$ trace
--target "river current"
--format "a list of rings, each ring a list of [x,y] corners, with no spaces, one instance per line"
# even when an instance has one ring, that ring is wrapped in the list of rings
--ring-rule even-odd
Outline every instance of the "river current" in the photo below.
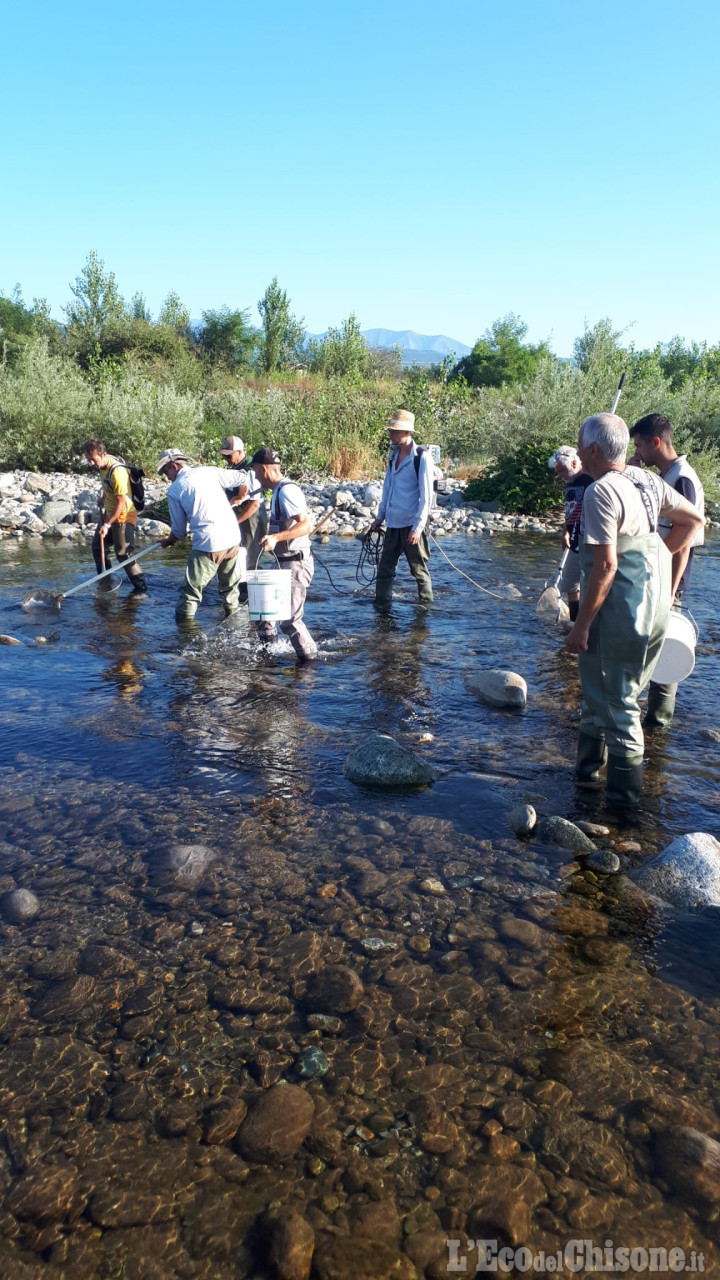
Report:
[[[358,543],[336,538],[318,549],[342,595],[318,563],[305,618],[321,649],[319,662],[297,669],[288,642],[260,651],[241,614],[225,622],[212,586],[192,632],[178,630],[172,612],[185,558],[178,548],[150,558],[148,597],[82,591],[56,611],[19,608],[32,586],[66,590],[89,572],[78,548],[10,539],[0,542],[0,630],[23,643],[0,648],[0,893],[32,889],[41,910],[25,922],[0,922],[3,983],[0,998],[0,1276],[206,1280],[312,1276],[314,1280],[445,1277],[452,1249],[476,1270],[471,1238],[552,1253],[578,1238],[640,1250],[677,1248],[715,1275],[720,1172],[696,1173],[678,1134],[689,1129],[719,1137],[720,923],[647,908],[628,892],[624,876],[597,876],[559,848],[516,839],[504,816],[513,803],[529,800],[541,814],[608,822],[598,802],[576,793],[572,771],[579,699],[576,664],[533,608],[559,552],[551,538],[508,536],[445,539],[451,559],[492,591],[513,583],[522,597],[500,601],[483,594],[432,552],[436,607],[420,614],[404,565],[390,616],[376,615],[369,592],[353,594]],[[684,831],[717,832],[720,807],[718,545],[713,537],[696,557],[690,607],[701,630],[696,671],[680,689],[674,726],[648,744],[643,807],[637,821],[597,841],[620,855],[625,873]],[[374,729],[390,733],[437,768],[438,782],[416,795],[363,792],[343,778],[343,761],[354,745]],[[528,681],[528,706],[522,713],[492,709],[468,692],[467,677],[490,667],[510,668]],[[202,846],[201,871],[192,882],[167,864],[169,847]]]

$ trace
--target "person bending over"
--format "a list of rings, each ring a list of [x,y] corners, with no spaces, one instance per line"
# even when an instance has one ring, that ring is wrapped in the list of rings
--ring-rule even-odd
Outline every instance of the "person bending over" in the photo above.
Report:
[[[160,457],[157,472],[169,481],[168,498],[171,520],[171,533],[160,541],[163,547],[170,547],[190,533],[192,538],[192,546],[175,611],[176,620],[180,623],[192,620],[202,599],[204,590],[217,574],[219,590],[227,617],[239,608],[239,589],[242,573],[238,555],[239,547],[238,525],[234,514],[226,499],[226,490],[242,483],[237,472],[211,467],[195,467],[179,449],[168,449]]]

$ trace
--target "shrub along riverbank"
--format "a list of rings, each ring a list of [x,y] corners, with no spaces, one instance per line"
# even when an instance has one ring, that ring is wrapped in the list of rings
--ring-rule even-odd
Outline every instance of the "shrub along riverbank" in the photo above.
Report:
[[[445,464],[474,481],[470,496],[483,501],[499,499],[505,511],[540,512],[557,503],[558,489],[545,461],[558,444],[575,442],[578,424],[591,412],[610,407],[621,371],[627,374],[620,410],[630,424],[646,412],[664,412],[675,424],[677,450],[690,453],[711,497],[719,497],[720,374],[713,364],[701,361],[684,376],[670,375],[658,354],[625,349],[604,322],[585,335],[582,360],[571,364],[542,353],[526,384],[472,387],[443,365],[429,371],[410,369],[398,378],[327,375],[300,369],[265,376],[205,364],[185,347],[182,361],[144,361],[130,352],[121,359],[92,359],[86,367],[44,333],[31,334],[0,362],[0,469],[24,468],[39,471],[74,471],[80,466],[82,441],[96,433],[115,454],[152,469],[161,451],[170,445],[213,461],[225,434],[241,435],[250,451],[266,443],[278,449],[290,474],[319,470],[350,479],[381,472],[387,444],[386,425],[393,410],[401,405],[416,413],[419,442],[439,444]],[[198,364],[197,374],[188,373],[188,360]]]

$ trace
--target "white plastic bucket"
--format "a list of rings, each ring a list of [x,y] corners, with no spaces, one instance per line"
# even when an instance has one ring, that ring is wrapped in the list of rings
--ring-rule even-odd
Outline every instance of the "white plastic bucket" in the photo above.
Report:
[[[248,570],[247,577],[249,616],[251,620],[279,622],[289,620],[291,616],[291,589],[292,575],[290,571],[278,569],[268,570]]]
[[[673,610],[670,614],[666,635],[660,655],[652,676],[652,682],[660,684],[672,684],[681,682],[691,674],[695,664],[695,648],[698,636],[697,626],[688,614]]]

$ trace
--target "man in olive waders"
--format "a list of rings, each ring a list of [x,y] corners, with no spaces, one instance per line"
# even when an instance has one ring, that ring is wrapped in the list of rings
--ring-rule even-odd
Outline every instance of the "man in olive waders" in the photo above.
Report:
[[[566,641],[568,652],[578,654],[583,697],[575,777],[581,785],[598,785],[598,772],[607,759],[607,800],[612,806],[636,806],[641,791],[644,742],[637,697],[650,679],[662,647],[672,598],[680,575],[671,557],[692,542],[703,522],[693,506],[659,477],[625,464],[630,435],[623,419],[603,412],[586,419],[580,428],[577,446],[583,469],[594,481],[584,496],[580,553],[582,574],[580,610]],[[659,517],[667,517],[671,526],[663,543],[657,532]]]
[[[371,532],[379,530],[384,520],[386,529],[377,575],[375,603],[386,607],[392,599],[392,587],[399,558],[404,554],[418,589],[419,605],[426,608],[433,603],[432,582],[428,567],[430,548],[426,529],[433,499],[434,465],[428,449],[417,447],[413,439],[415,428],[414,414],[402,409],[395,412],[388,427],[391,449],[377,515],[370,527]]]

